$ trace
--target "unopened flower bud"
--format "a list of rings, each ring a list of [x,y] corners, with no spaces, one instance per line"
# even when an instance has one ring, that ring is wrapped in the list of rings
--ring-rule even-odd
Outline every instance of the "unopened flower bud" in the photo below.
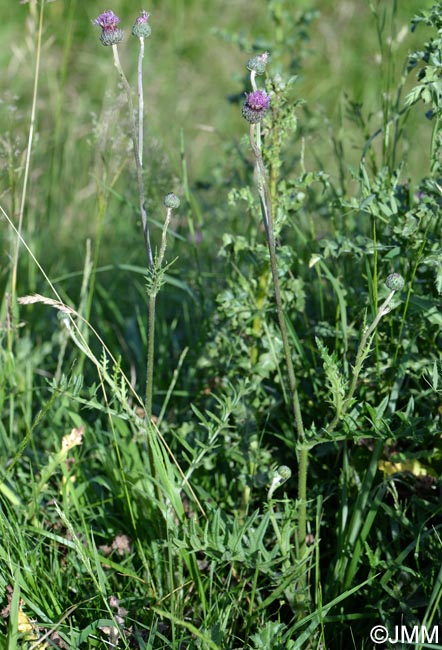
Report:
[[[403,289],[405,283],[403,277],[398,273],[391,273],[386,279],[385,283],[388,289],[392,291],[399,291]]]
[[[277,471],[277,475],[282,478],[280,479],[285,482],[291,478],[292,473],[291,469],[288,466],[284,465],[279,466],[279,467]]]
[[[137,18],[135,23],[132,29],[132,35],[139,38],[144,38],[148,37],[151,33],[151,28],[149,24],[148,25],[148,21],[150,14],[145,10],[141,11],[141,15]]]
[[[180,201],[178,197],[173,193],[169,193],[165,196],[164,200],[164,204],[167,208],[176,209],[180,206]]]
[[[242,116],[251,124],[259,123],[264,117],[270,106],[270,98],[263,90],[256,90],[246,95],[246,100],[242,109]]]
[[[256,56],[250,59],[247,64],[247,68],[252,71],[259,75],[264,74],[265,70],[266,70],[266,66],[269,60],[269,56],[268,51],[264,53]]]
[[[274,473],[270,486],[268,493],[268,499],[272,499],[274,492],[288,480],[291,478],[292,473],[291,469],[287,466],[281,464]]]
[[[124,34],[123,30],[118,28],[114,30],[103,30],[100,39],[101,43],[105,46],[110,46],[115,45],[119,43],[123,40]]]

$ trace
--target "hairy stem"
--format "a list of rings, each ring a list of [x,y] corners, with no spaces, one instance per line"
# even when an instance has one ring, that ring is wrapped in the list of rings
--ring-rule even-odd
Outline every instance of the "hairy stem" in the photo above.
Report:
[[[258,182],[258,190],[260,198],[262,213],[269,253],[272,277],[278,321],[281,334],[288,375],[291,402],[297,435],[298,445],[297,457],[298,463],[299,530],[300,558],[304,557],[306,549],[305,543],[307,527],[307,481],[308,447],[305,443],[305,434],[297,386],[297,382],[293,364],[287,328],[281,298],[273,223],[272,208],[272,203],[267,181],[261,150],[260,133],[253,123],[250,127],[250,141],[255,157]]]
[[[148,268],[150,273],[155,273],[156,269],[151,246],[147,214],[145,206],[145,195],[142,164],[143,154],[143,111],[144,105],[141,67],[144,50],[144,39],[140,39],[140,53],[138,63],[138,97],[139,101],[138,120],[138,130],[132,98],[131,88],[122,68],[119,57],[117,45],[112,45],[115,66],[118,71],[126,93],[129,110],[133,148],[136,166],[140,209]],[[149,296],[148,319],[148,336],[146,370],[146,384],[145,413],[147,432],[147,450],[150,468],[155,485],[155,492],[159,504],[162,499],[161,491],[157,478],[157,472],[153,450],[149,435],[151,428],[153,388],[155,325],[156,291]]]
[[[145,409],[147,421],[150,422],[152,415],[153,383],[154,353],[155,329],[156,294],[151,294],[149,298],[148,325],[149,323],[148,332],[147,361],[146,382],[146,390]]]
[[[142,142],[139,138],[137,132],[137,125],[134,112],[131,89],[120,62],[117,45],[112,45],[115,66],[118,71],[126,93],[128,103],[132,138],[137,174],[138,191],[139,197],[139,202],[147,260],[149,268],[153,268],[154,263],[148,226],[148,220],[145,205],[145,194],[142,170],[142,165],[139,153],[139,148]]]
[[[250,137],[251,145],[255,155],[258,175],[258,189],[260,197],[263,218],[270,259],[272,278],[273,283],[278,321],[281,334],[289,381],[289,388],[296,427],[299,442],[303,441],[305,437],[304,429],[297,388],[297,383],[292,358],[287,328],[282,303],[278,273],[278,268],[276,252],[276,246],[274,234],[272,212],[271,200],[266,180],[266,176],[261,151],[255,142],[254,135],[254,125],[251,125]]]
[[[140,47],[138,61],[138,155],[141,167],[143,164],[143,150],[144,128],[144,101],[143,84],[142,67],[144,55],[144,37],[139,37]]]
[[[156,298],[160,286],[154,286],[149,296],[149,306],[148,321],[149,325],[148,334],[147,364],[146,393],[145,406],[146,416],[149,422],[152,416],[153,384],[154,356],[155,324]],[[172,213],[172,209],[168,207],[162,234],[160,249],[158,256],[155,261],[155,265],[153,271],[156,274],[160,273],[166,249],[167,241],[167,232],[170,222]],[[153,280],[156,282],[159,280]]]

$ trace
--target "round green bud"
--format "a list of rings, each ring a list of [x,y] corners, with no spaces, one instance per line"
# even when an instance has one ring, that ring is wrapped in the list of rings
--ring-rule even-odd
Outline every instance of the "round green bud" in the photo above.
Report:
[[[151,35],[151,26],[147,23],[142,23],[140,24],[134,24],[133,28],[132,29],[132,35],[139,38],[145,38]]]
[[[289,467],[285,465],[281,465],[274,471],[271,479],[271,483],[268,492],[268,499],[272,499],[274,492],[286,482],[291,477],[292,473]]]
[[[115,45],[119,43],[123,40],[124,34],[123,30],[117,28],[112,29],[103,29],[102,33],[100,37],[101,42],[104,46],[108,46]]]
[[[280,476],[283,481],[288,481],[291,477],[292,473],[291,469],[287,466],[286,465],[282,465],[277,469],[277,474]]]
[[[256,56],[250,59],[247,64],[247,68],[252,71],[259,75],[264,74],[269,58],[268,52]]]
[[[405,283],[403,277],[398,273],[391,273],[386,279],[385,283],[388,289],[392,291],[399,291],[403,289]]]
[[[178,197],[173,193],[169,193],[165,196],[164,200],[164,204],[167,208],[176,209],[180,206],[180,201]]]
[[[132,35],[139,38],[145,38],[151,35],[151,28],[148,22],[150,15],[148,12],[143,10],[140,15],[137,19],[132,29]]]

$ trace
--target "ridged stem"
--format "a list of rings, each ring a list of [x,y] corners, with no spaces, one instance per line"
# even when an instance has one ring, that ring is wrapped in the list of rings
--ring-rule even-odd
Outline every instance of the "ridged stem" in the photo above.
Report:
[[[152,417],[153,384],[154,354],[155,330],[156,294],[149,295],[148,324],[148,337],[146,369],[146,389],[145,410],[147,421],[150,422]]]
[[[255,156],[258,182],[258,188],[264,225],[270,258],[271,270],[279,328],[281,333],[284,355],[286,362],[289,384],[289,389],[298,442],[297,454],[298,468],[298,496],[299,500],[298,531],[299,538],[300,560],[305,556],[306,548],[307,516],[307,483],[308,447],[305,443],[305,434],[297,386],[297,382],[293,364],[287,328],[282,303],[279,280],[272,210],[272,202],[266,178],[266,174],[261,151],[259,125],[250,124],[250,143]],[[300,583],[301,588],[305,585],[302,579]],[[254,85],[254,78],[251,84]]]
[[[154,356],[155,326],[156,298],[159,290],[158,279],[154,277],[154,285],[149,296],[149,303],[148,322],[149,326],[148,333],[147,365],[146,380],[146,393],[145,406],[146,416],[149,422],[152,416],[153,386]],[[167,232],[170,222],[172,214],[172,209],[168,207],[165,222],[163,228],[160,249],[158,256],[155,261],[153,272],[156,275],[161,273],[161,269],[166,249],[167,241]]]

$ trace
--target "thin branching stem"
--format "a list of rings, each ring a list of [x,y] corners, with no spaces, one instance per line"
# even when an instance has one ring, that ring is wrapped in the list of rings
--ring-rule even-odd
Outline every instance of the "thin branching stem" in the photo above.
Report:
[[[142,165],[139,154],[139,150],[140,142],[137,131],[137,123],[135,117],[131,88],[122,68],[119,57],[118,48],[115,44],[112,47],[114,58],[114,64],[118,71],[126,93],[129,109],[131,129],[136,166],[140,209],[148,266],[149,268],[153,268],[154,264],[153,255],[150,240],[147,213],[145,206],[145,193],[142,169]]]
[[[347,394],[344,400],[340,411],[326,428],[327,434],[331,434],[334,430],[352,403],[357,386],[358,380],[365,360],[370,351],[370,347],[375,330],[381,319],[385,315],[390,311],[390,303],[396,291],[391,291],[380,307],[371,325],[365,329],[361,338],[356,355],[350,386]]]
[[[144,39],[140,39],[140,53],[138,61],[138,129],[132,98],[132,91],[121,65],[117,45],[112,45],[115,65],[120,75],[127,96],[133,145],[137,174],[139,201],[148,268],[149,274],[156,275],[157,267],[154,261],[150,240],[147,214],[145,206],[145,193],[142,167],[144,134],[143,129],[143,116],[144,104],[142,78],[142,63],[144,51]],[[152,420],[153,385],[154,363],[155,325],[156,299],[156,290],[149,295],[146,373],[145,413],[147,432],[151,432]],[[151,441],[148,434],[147,443],[147,450],[152,477],[155,483],[155,490],[158,503],[161,503],[162,496],[158,481],[156,465]]]
[[[144,51],[144,39],[140,38],[140,53],[138,61],[138,132],[133,103],[131,88],[122,68],[119,57],[117,45],[112,45],[115,65],[119,73],[126,92],[129,109],[134,153],[136,163],[140,208],[149,272],[155,273],[155,265],[150,240],[145,202],[145,195],[142,168],[144,134],[143,133],[143,119],[142,115],[144,106],[142,76],[142,63]],[[153,383],[155,326],[155,310],[156,294],[151,294],[149,298],[148,321],[148,336],[146,370],[146,390],[145,409],[147,421],[150,422],[152,415],[152,405]]]

